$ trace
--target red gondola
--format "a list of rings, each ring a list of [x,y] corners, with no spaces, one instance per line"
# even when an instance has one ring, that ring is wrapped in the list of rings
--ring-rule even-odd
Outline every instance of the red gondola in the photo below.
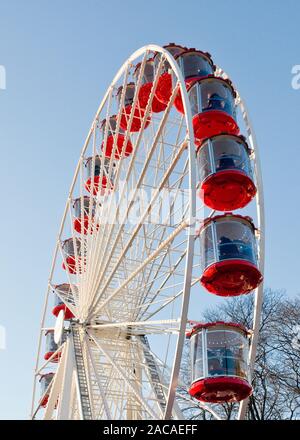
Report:
[[[57,303],[54,307],[52,311],[52,312],[54,316],[58,316],[59,312],[63,309],[65,312],[65,320],[68,320],[74,318],[74,316],[70,309],[65,305],[67,304],[71,304],[69,305],[75,306],[74,294],[76,297],[78,294],[78,290],[77,286],[73,284],[71,288],[71,285],[67,283],[62,283],[64,284],[59,284],[54,286],[54,288],[53,292],[56,296],[57,299],[61,297],[64,302],[60,305]]]
[[[220,215],[207,219],[200,231],[200,243],[202,259],[202,275],[200,280],[202,284],[209,292],[222,296],[236,296],[248,293],[257,287],[262,282],[262,276],[258,268],[257,257],[257,249],[255,235],[255,227],[250,218],[230,213]]]
[[[144,110],[146,109],[151,92],[153,86],[154,76],[154,59],[152,58],[146,61],[140,87],[138,96],[139,104],[140,108]],[[151,112],[158,113],[165,110],[167,106],[158,100],[155,94],[154,94],[151,105]],[[142,63],[138,63],[135,69],[134,75],[137,80],[139,76]]]
[[[196,146],[200,146],[204,140],[219,134],[228,134],[239,135],[239,128],[236,120],[235,101],[236,93],[230,81],[212,75],[203,78],[192,83],[189,89],[189,97],[193,120],[193,126]]]
[[[168,71],[170,67],[168,61],[164,61],[163,65],[160,71],[161,73],[158,81],[156,90],[155,95],[158,100],[165,105],[167,105],[169,101],[172,94],[172,76]],[[174,57],[187,50],[187,48],[173,43],[171,43],[163,47]],[[154,58],[155,68],[155,72],[157,72],[161,59],[161,55],[157,53]]]
[[[48,373],[41,376],[39,381],[41,385],[41,397],[40,406],[45,408],[47,405],[49,398],[50,390],[51,386],[50,385],[53,380],[54,374],[54,373],[50,372],[52,373]]]
[[[131,82],[126,85],[124,101],[124,106],[122,112],[120,123],[121,128],[126,131],[128,129],[129,132],[136,132],[140,131],[144,117],[145,113],[144,109],[140,107],[138,101],[136,104],[134,110],[132,121],[128,127],[130,120],[131,115],[134,101],[135,91],[135,83]],[[119,102],[121,102],[122,93],[123,89],[123,86],[121,86],[118,91],[117,95],[119,99]],[[147,128],[151,121],[151,117],[149,114],[145,122],[144,128]]]
[[[54,330],[49,330],[45,333],[46,337],[46,352],[44,356],[45,361],[46,360],[49,360],[53,354],[57,351],[58,347],[54,340]],[[60,360],[61,354],[61,352],[58,352],[51,360],[50,362],[56,363]]]
[[[211,57],[210,53],[200,51],[193,48],[185,51],[176,56],[176,60],[179,65],[182,72],[187,90],[188,91],[194,81],[213,74],[215,69],[215,66]],[[179,90],[174,102],[174,106],[180,113],[184,114],[183,102],[182,101],[181,91]]]
[[[87,191],[91,193],[91,191],[95,197],[99,193],[101,196],[110,194],[114,187],[113,179],[115,164],[110,165],[110,159],[103,157],[97,156],[93,157],[89,157],[86,161],[87,174],[87,178],[85,183],[85,187]]]
[[[114,148],[114,159],[118,160],[122,157],[128,157],[132,153],[133,149],[132,143],[131,143],[130,139],[127,139],[126,145],[124,148],[125,138],[125,134],[124,130],[120,127],[116,135],[117,121],[117,115],[112,115],[114,116],[110,116],[109,121],[108,127],[106,127],[106,118],[101,123],[101,125],[103,140],[101,148],[104,153],[105,157],[111,158],[113,153]],[[106,131],[107,129],[107,136],[106,141],[104,146],[104,142]],[[114,147],[115,137],[116,139],[116,144]]]
[[[96,212],[96,204],[94,200],[90,200],[90,196],[85,196],[82,198],[78,198],[74,200],[73,209],[74,207],[75,217],[73,225],[75,230],[79,233],[83,233],[85,234],[89,233],[93,233],[95,229],[98,230],[99,228],[99,224],[96,225],[96,229],[94,224]],[[91,205],[91,216],[89,215],[90,209]],[[83,223],[83,228],[82,226]]]
[[[79,269],[80,274],[82,270],[82,267],[81,242],[78,237],[73,240],[73,238],[69,238],[62,243],[62,248],[65,255],[65,261],[62,266],[64,270],[66,270],[71,274],[76,274],[77,272],[77,265]],[[76,247],[76,251],[75,253],[74,242],[75,242]]]
[[[245,207],[252,199],[256,193],[256,187],[253,180],[253,175],[250,158],[251,153],[244,137],[240,136],[226,135],[218,135],[214,137],[206,140],[198,150],[197,155],[200,177],[200,189],[199,194],[206,206],[218,211],[231,211]]]
[[[196,399],[203,402],[214,403],[237,402],[247,398],[252,394],[252,388],[249,382],[248,360],[249,340],[248,342],[249,332],[244,326],[235,323],[215,322],[213,323],[195,325],[187,335],[191,342],[192,382],[189,391],[190,395]]]
[[[57,317],[61,310],[65,311],[64,312],[64,318],[65,320],[69,320],[74,318],[74,315],[64,302],[62,301],[58,295],[56,295],[55,298],[55,304],[52,310],[52,314]]]

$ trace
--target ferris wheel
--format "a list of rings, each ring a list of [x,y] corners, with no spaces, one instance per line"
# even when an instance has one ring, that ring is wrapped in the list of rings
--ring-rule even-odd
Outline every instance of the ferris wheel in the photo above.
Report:
[[[219,419],[218,404],[228,401],[240,401],[239,419],[245,418],[257,343],[261,309],[264,254],[264,221],[262,185],[257,145],[245,105],[233,84],[207,53],[173,44],[162,47],[151,44],[140,49],[127,59],[109,86],[96,114],[82,150],[70,189],[57,240],[48,285],[41,325],[35,371],[31,418],[54,419],[97,419],[116,420],[185,419],[185,406],[194,404],[202,407]],[[203,303],[205,295],[234,296],[250,293],[255,295],[253,329],[246,329],[239,323],[195,323],[189,318],[190,291]],[[185,339],[190,338],[191,350],[190,384],[185,384],[179,375]],[[248,208],[255,221],[244,213]]]

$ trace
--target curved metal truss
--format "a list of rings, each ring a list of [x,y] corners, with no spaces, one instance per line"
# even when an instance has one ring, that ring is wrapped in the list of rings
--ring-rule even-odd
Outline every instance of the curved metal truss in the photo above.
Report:
[[[183,77],[178,65],[170,53],[157,45],[148,45],[135,52],[123,65],[107,90],[94,119],[81,153],[70,190],[59,232],[51,268],[40,332],[35,375],[31,418],[41,415],[46,419],[184,419],[184,406],[193,404],[192,399],[180,394],[183,387],[179,375],[188,316],[190,289],[199,289],[199,256],[196,231],[203,218],[211,215],[196,197],[197,169],[190,104]],[[108,127],[104,131],[104,141],[101,135],[101,121],[113,114],[118,114],[112,156],[116,149],[116,137],[119,131],[126,86],[131,82],[135,65],[140,61],[141,67],[136,82],[133,109],[127,120],[129,128],[133,121],[146,60],[156,53],[160,53],[160,60],[146,109],[141,116],[141,129],[135,133],[126,130],[125,143],[130,139],[133,146],[132,154],[125,158],[123,150],[120,159],[106,159],[100,146],[107,141]],[[45,331],[54,325],[50,314],[53,291],[75,316],[66,326],[67,339],[46,362],[43,357],[43,343]],[[237,103],[254,160],[258,191],[256,197],[260,269],[263,273],[264,249],[264,223],[262,185],[257,146],[253,130],[243,100],[237,95]],[[173,92],[169,103],[161,113],[150,113],[155,88],[165,60],[170,64],[173,78]],[[85,168],[89,159],[94,170],[97,157],[101,162],[100,182],[104,174],[112,186],[102,191],[85,190]],[[77,233],[74,229],[74,200],[79,197],[82,205],[88,195],[89,208],[88,230]],[[49,399],[45,412],[39,412],[42,400],[36,393],[37,380],[46,372],[53,371],[55,365],[55,376],[48,391]],[[257,343],[262,297],[262,284],[255,292],[255,314],[249,364],[253,368]],[[75,250],[74,274],[61,268],[68,265],[63,247],[64,240],[70,238]],[[181,93],[185,114],[181,115],[174,110],[173,103],[179,89]],[[56,286],[58,282],[68,283],[71,287],[67,293]],[[247,402],[240,404],[239,418],[244,418]],[[219,418],[217,409],[203,405],[214,417]],[[56,365],[51,362],[59,352],[60,360]],[[227,76],[219,68],[216,75]],[[81,221],[85,215],[81,208]]]

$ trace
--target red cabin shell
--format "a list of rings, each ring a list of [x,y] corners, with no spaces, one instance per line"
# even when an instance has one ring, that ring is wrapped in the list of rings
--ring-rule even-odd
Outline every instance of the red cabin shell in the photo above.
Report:
[[[40,406],[44,408],[46,407],[49,399],[49,394],[48,394],[44,395],[44,396],[41,401]]]
[[[238,402],[247,398],[252,394],[252,387],[246,380],[235,377],[217,377],[215,378],[209,378],[201,380],[192,384],[189,390],[190,395],[200,401],[209,403],[213,403]]]
[[[112,115],[114,116],[110,116],[109,121],[107,132],[107,138],[104,146],[104,140],[101,145],[101,149],[104,153],[105,157],[110,158],[112,157],[114,146],[115,136],[116,138],[116,144],[114,154],[114,159],[118,160],[122,157],[127,157],[132,154],[133,148],[131,141],[128,138],[125,147],[125,133],[120,126],[118,133],[116,135],[117,119],[117,115]],[[103,140],[105,137],[106,127],[106,118],[101,123],[101,127],[103,136]]]
[[[76,264],[76,260],[74,256],[69,256],[65,258],[65,262],[63,262],[62,266],[64,270],[66,270],[71,274],[75,274],[77,273]]]
[[[167,106],[172,94],[172,88],[173,90],[172,83],[172,77],[170,73],[166,72],[165,72],[160,75],[157,85],[156,92],[156,96],[159,101],[166,106]]]
[[[58,316],[61,310],[65,311],[64,312],[64,320],[69,320],[74,318],[74,315],[64,302],[57,296],[56,296],[58,300],[52,310],[52,314],[56,317]]]
[[[86,180],[85,187],[88,192],[91,192],[93,188],[93,195],[96,196],[99,192],[101,196],[108,194],[113,190],[113,185],[105,175],[103,175],[101,179],[100,176],[94,176],[92,179],[91,177]]]
[[[199,148],[197,153],[200,173],[200,187],[199,196],[204,201],[205,205],[215,210],[222,211],[231,211],[245,207],[253,198],[256,193],[256,187],[253,178],[250,157],[251,153],[244,136],[222,135],[218,135],[203,142],[201,148]]]
[[[73,226],[77,233],[78,232],[80,234],[82,233],[87,234],[87,233],[89,226],[89,221],[88,216],[85,215],[83,218],[83,221],[81,221],[81,218],[75,218],[74,221]],[[83,224],[83,228],[82,226]]]
[[[262,275],[256,266],[252,263],[237,259],[236,260],[232,260],[216,263],[208,268],[201,277],[201,283],[209,292],[221,296],[237,296],[248,293],[255,289],[262,281]]]
[[[252,179],[244,173],[238,170],[230,170],[226,171],[220,172],[207,178],[201,185],[200,196],[203,200],[206,206],[210,207],[215,210],[222,211],[229,211],[243,208],[252,200],[256,193],[256,187]]]
[[[68,307],[63,303],[55,306],[52,311],[52,314],[57,317],[60,311],[63,310],[64,312],[64,318],[65,320],[69,320],[74,318],[74,315]]]
[[[211,293],[221,296],[236,296],[248,293],[255,289],[261,282],[263,277],[257,266],[257,262],[255,232],[255,227],[250,218],[230,213],[220,215],[207,219],[200,231],[200,237],[202,253],[204,259],[202,275],[200,279],[202,285]]]
[[[204,323],[200,322],[194,323],[196,322],[192,322],[193,326],[192,329],[187,331],[186,334],[186,338],[190,339],[195,333],[202,329],[208,329],[212,327],[221,326],[232,327],[238,329],[242,332],[247,336],[251,334],[250,332],[243,324],[234,322],[216,321],[212,321],[214,322],[208,322]],[[191,321],[188,322],[191,323]]]

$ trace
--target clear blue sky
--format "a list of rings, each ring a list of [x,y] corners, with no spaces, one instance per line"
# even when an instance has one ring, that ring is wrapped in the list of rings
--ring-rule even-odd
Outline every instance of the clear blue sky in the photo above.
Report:
[[[1,272],[0,324],[7,329],[7,350],[0,350],[0,418],[27,418],[29,413],[37,336],[42,306],[55,239],[70,183],[82,145],[99,102],[119,66],[134,50],[148,43],[164,44],[172,41],[211,52],[216,62],[229,73],[247,102],[254,124],[260,146],[264,181],[267,223],[266,285],[275,289],[286,288],[289,295],[299,294],[299,178],[300,172],[299,149],[299,129],[300,91],[291,88],[291,67],[300,63],[299,27],[300,5],[299,0],[268,0],[264,1],[228,0],[143,1],[59,0],[2,0],[0,8],[0,65],[5,65],[7,77],[7,89],[0,92],[0,144],[2,152],[0,179],[2,194],[0,274]]]

